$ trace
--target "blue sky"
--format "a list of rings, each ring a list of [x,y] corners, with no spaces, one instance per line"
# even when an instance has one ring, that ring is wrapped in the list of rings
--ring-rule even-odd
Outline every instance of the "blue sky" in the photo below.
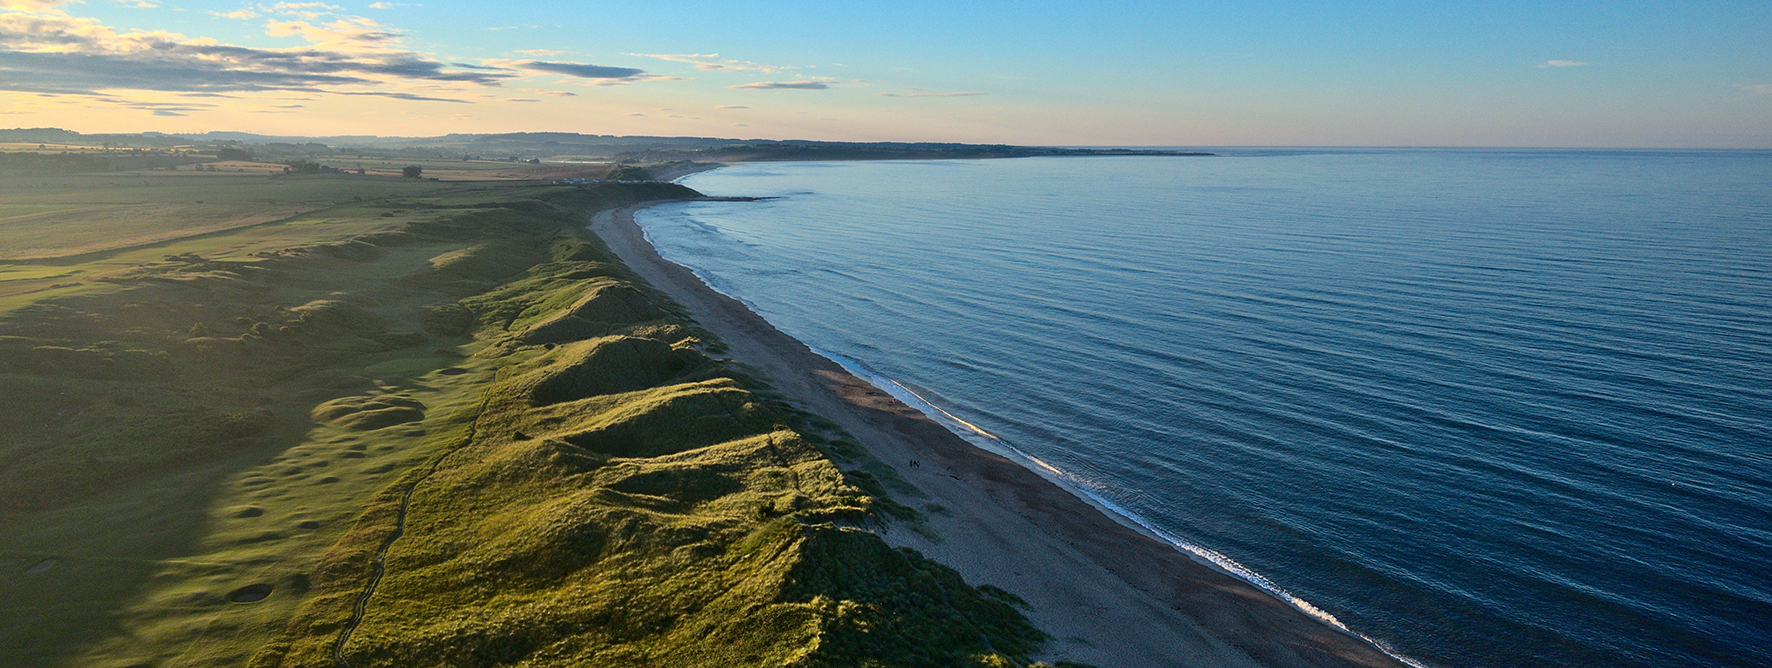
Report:
[[[294,134],[422,134],[546,130],[598,133],[867,140],[919,140],[1091,145],[1677,146],[1772,148],[1772,2],[1430,4],[1279,2],[1260,7],[1178,2],[1113,4],[901,2],[845,6],[838,3],[328,3],[0,0],[0,126],[58,125],[84,131],[231,130]]]

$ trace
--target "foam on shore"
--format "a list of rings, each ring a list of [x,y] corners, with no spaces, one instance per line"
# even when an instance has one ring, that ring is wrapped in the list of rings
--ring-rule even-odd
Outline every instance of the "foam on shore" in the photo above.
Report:
[[[996,435],[939,407],[905,385],[870,370],[858,361],[817,347],[800,340],[810,351],[837,364],[849,373],[911,407],[972,445],[1002,456],[1035,473],[1127,527],[1168,544],[1197,562],[1249,584],[1328,626],[1368,644],[1394,659],[1413,668],[1434,668],[1429,665],[1402,654],[1383,641],[1353,630],[1331,614],[1292,594],[1269,579],[1226,556],[1162,530],[1146,519],[1103,497],[1090,488],[1086,479],[1064,471],[1020,450]],[[643,239],[664,259],[685,268],[709,289],[736,301],[765,320],[769,320],[759,305],[738,294],[713,275],[675,257],[654,240],[636,211],[634,219]]]
[[[1364,641],[1400,662],[1415,668],[1430,668],[1427,664],[1401,654],[1384,642],[1353,630],[1331,614],[1292,594],[1269,579],[1226,556],[1167,532],[1094,491],[1087,480],[1062,470],[1015,447],[1006,441],[936,405],[902,383],[873,372],[857,361],[807,344],[814,353],[833,361],[850,373],[915,409],[969,443],[1018,463],[1133,529],[1171,545],[1200,563],[1250,584],[1329,626]]]

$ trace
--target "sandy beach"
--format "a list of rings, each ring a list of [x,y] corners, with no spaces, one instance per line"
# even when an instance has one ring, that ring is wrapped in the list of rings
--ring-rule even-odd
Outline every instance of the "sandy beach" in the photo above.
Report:
[[[1366,641],[1335,628],[1250,585],[1199,561],[1007,458],[979,448],[781,332],[739,302],[709,288],[688,269],[660,258],[634,221],[633,207],[596,215],[591,228],[636,272],[687,308],[692,318],[725,341],[736,360],[751,366],[802,408],[836,422],[925,495],[900,501],[919,508],[934,503],[946,511],[930,514],[926,531],[895,523],[879,530],[889,543],[915,549],[959,571],[970,584],[998,586],[1026,600],[1031,621],[1054,637],[1040,659],[1084,662],[1105,668],[1141,666],[1403,666]]]

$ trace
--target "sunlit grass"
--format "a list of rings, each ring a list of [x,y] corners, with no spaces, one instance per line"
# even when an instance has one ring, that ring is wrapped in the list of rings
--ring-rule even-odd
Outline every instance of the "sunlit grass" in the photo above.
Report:
[[[56,267],[84,281],[57,294],[15,293],[0,322],[0,570],[0,665],[334,666],[338,642],[351,665],[1010,665],[1042,640],[1005,593],[969,587],[951,570],[885,543],[864,527],[916,516],[889,498],[865,457],[752,381],[698,352],[718,344],[676,315],[681,309],[634,279],[581,225],[579,214],[623,202],[689,193],[674,186],[531,187],[401,185],[373,203],[350,190],[306,194],[317,210],[287,221],[189,237]],[[0,264],[0,280],[68,280],[17,262]],[[270,589],[262,601],[229,600],[249,584]]]

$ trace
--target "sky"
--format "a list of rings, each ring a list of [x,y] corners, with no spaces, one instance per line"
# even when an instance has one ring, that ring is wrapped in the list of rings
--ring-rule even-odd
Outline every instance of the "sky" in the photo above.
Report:
[[[1491,146],[1772,148],[1772,1],[1479,3],[1219,2],[748,2],[275,2],[139,0],[0,0],[0,127],[57,127],[89,133],[240,131],[279,135],[429,136],[450,133],[553,131],[596,134],[872,141],[944,141],[1082,146]]]

